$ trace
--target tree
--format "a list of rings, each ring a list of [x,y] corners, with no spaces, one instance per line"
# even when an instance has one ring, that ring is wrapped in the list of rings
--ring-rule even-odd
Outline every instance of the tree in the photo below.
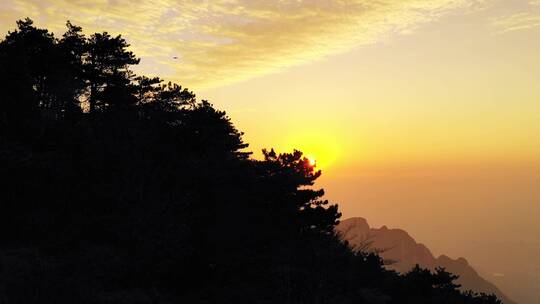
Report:
[[[115,104],[133,104],[135,100],[128,89],[127,85],[131,83],[132,73],[128,67],[137,64],[141,61],[131,52],[126,49],[130,46],[120,35],[113,37],[107,32],[92,34],[86,44],[86,53],[84,61],[84,74],[89,86],[89,93],[88,100],[90,112],[94,112],[98,107],[104,107]]]
[[[60,44],[48,30],[36,28],[31,19],[25,19],[17,22],[17,30],[10,32],[0,44],[0,63],[2,70],[0,81],[0,88],[3,95],[0,101],[0,115],[3,128],[12,128],[24,133],[23,124],[28,132],[35,133],[39,130],[28,131],[30,126],[36,126],[31,123],[44,119],[48,121],[65,115],[66,111],[73,111],[82,86],[76,70],[81,65],[73,59],[67,48],[67,44]]]
[[[278,191],[282,195],[283,205],[284,211],[295,215],[300,222],[301,232],[306,234],[317,233],[333,233],[333,229],[341,215],[337,210],[337,205],[328,206],[328,201],[319,199],[324,195],[324,190],[315,190],[303,187],[312,186],[316,179],[320,177],[322,171],[316,171],[307,158],[303,157],[302,152],[296,150],[292,153],[277,154],[274,150],[263,150],[264,160],[262,167],[269,179],[266,183],[275,184],[280,188]]]
[[[66,114],[69,115],[82,112],[82,110],[80,105],[81,97],[85,92],[86,88],[85,72],[83,62],[86,56],[86,52],[87,44],[85,35],[82,32],[82,27],[74,25],[69,21],[66,24],[67,30],[58,42],[61,51],[65,59],[65,63],[69,68],[64,81],[65,87],[71,89],[65,91],[65,95],[61,97],[66,103],[64,106]]]
[[[157,93],[161,90],[161,86],[162,80],[157,77],[150,78],[145,76],[139,76],[134,79],[135,94],[139,104],[148,104],[152,102],[156,101]]]

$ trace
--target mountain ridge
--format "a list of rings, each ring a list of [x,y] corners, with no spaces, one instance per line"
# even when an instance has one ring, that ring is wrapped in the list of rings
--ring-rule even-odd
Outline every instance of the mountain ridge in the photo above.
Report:
[[[495,294],[506,304],[518,304],[507,297],[497,286],[483,278],[469,263],[464,257],[453,259],[443,253],[436,258],[426,245],[419,243],[406,231],[402,229],[396,228],[389,229],[386,225],[379,228],[370,227],[366,219],[361,217],[355,217],[341,221],[336,230],[344,240],[348,241],[351,246],[356,249],[377,252],[387,263],[387,268],[401,273],[405,273],[411,269],[417,264],[428,269],[433,270],[438,267],[444,267],[446,270],[459,276],[457,283],[461,285],[463,290],[471,290],[475,292],[483,292],[489,294]]]

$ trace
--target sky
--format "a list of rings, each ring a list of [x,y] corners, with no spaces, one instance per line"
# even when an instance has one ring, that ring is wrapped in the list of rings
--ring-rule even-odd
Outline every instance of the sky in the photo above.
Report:
[[[510,296],[524,304],[540,302],[540,157],[540,0],[348,0],[289,1],[237,0],[221,1],[133,0],[3,0],[0,4],[0,30],[4,33],[14,28],[16,19],[31,17],[36,24],[62,34],[66,19],[82,26],[87,32],[106,31],[124,36],[142,59],[138,72],[178,82],[227,112],[258,158],[262,148],[275,148],[282,152],[299,149],[315,159],[323,174],[318,185],[325,188],[328,198],[339,204],[344,217],[363,216],[373,225],[403,228],[438,254],[454,257],[464,256],[489,279],[504,287]]]

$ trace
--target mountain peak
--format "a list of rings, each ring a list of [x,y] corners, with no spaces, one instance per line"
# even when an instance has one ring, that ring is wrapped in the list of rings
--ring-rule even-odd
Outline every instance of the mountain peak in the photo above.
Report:
[[[352,217],[354,218],[349,218],[345,220],[341,221],[340,225],[343,224],[354,224],[355,226],[359,225],[366,226],[370,227],[366,219],[362,217]]]
[[[467,260],[463,257],[460,257],[454,260],[446,255],[442,254],[436,259],[442,263],[450,263],[448,262],[454,263],[461,266],[468,266],[469,264]]]
[[[353,229],[356,231],[369,231],[370,227],[366,219],[361,217],[353,217],[355,218],[351,218],[341,221],[339,225],[339,226],[343,228],[341,230],[342,232],[349,229]]]

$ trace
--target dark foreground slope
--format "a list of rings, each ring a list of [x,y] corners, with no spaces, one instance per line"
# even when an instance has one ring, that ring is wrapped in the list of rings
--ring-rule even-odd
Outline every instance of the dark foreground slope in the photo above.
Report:
[[[225,115],[206,102],[197,102],[194,94],[174,84],[162,84],[159,79],[135,76],[129,67],[139,62],[122,38],[100,33],[85,37],[79,28],[68,23],[68,31],[62,38],[56,38],[46,30],[35,28],[30,20],[18,22],[18,28],[0,42],[0,271],[0,303],[375,303],[480,303],[500,303],[494,296],[461,293],[453,283],[455,277],[440,269],[433,273],[419,268],[402,276],[385,269],[378,255],[353,251],[335,235],[334,229],[340,215],[336,206],[322,199],[324,192],[311,187],[319,175],[299,151],[285,155],[266,150],[263,161],[250,159],[240,133]]]
[[[378,250],[381,257],[391,263],[386,267],[404,274],[414,268],[416,264],[428,269],[434,270],[438,267],[443,267],[448,271],[459,276],[456,282],[461,285],[463,290],[473,290],[478,292],[491,293],[495,294],[507,304],[515,303],[507,298],[497,287],[480,276],[476,271],[464,258],[452,259],[445,255],[434,257],[430,250],[424,245],[416,242],[406,231],[399,229],[389,229],[385,226],[378,228],[374,228],[370,227],[364,218],[351,218],[341,221],[341,223],[335,228],[342,236],[346,240],[354,247],[363,246],[364,248],[369,247],[374,250]]]

